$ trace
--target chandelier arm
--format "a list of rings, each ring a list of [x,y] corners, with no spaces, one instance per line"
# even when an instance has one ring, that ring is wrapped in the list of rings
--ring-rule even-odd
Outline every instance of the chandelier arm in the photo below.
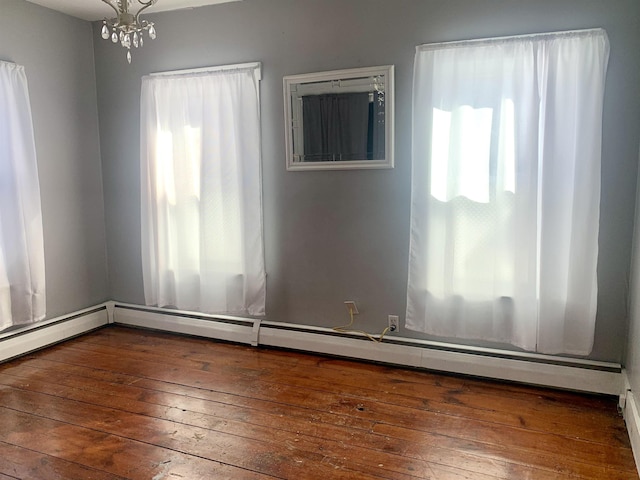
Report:
[[[118,9],[112,2],[112,0],[101,0],[105,3],[111,7],[116,13],[117,16],[120,13]]]
[[[138,1],[142,6],[139,11],[135,14],[135,19],[136,23],[140,23],[139,20],[139,16],[143,11],[152,6],[156,3],[157,0],[147,0],[149,1],[138,0]],[[102,0],[105,1],[107,0]]]

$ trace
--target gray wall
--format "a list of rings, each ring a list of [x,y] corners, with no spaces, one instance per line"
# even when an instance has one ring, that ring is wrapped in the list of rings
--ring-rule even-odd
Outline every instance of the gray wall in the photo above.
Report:
[[[640,196],[639,194],[636,201],[635,224],[631,273],[630,314],[630,326],[626,352],[626,356],[625,363],[630,383],[636,399],[640,403]],[[638,181],[639,193],[640,191],[640,175]]]
[[[28,80],[33,119],[41,192],[44,234],[47,299],[47,317],[51,318],[108,300],[102,183],[101,178],[92,29],[91,24],[20,0],[0,0],[0,59],[24,65]]]
[[[97,76],[111,296],[118,301],[144,304],[140,261],[139,177],[138,154],[140,77],[150,72],[251,61],[263,61],[262,103],[264,223],[268,281],[267,316],[269,320],[324,326],[341,325],[347,320],[343,300],[356,300],[360,309],[359,326],[376,333],[386,325],[388,313],[404,316],[409,232],[411,73],[415,46],[427,42],[597,27],[604,27],[609,33],[612,49],[605,103],[603,174],[599,274],[599,304],[594,359],[620,362],[627,331],[627,297],[640,123],[640,27],[640,3],[636,0],[446,0],[246,0],[235,3],[150,15],[157,25],[158,39],[146,42],[143,50],[134,52],[133,65],[126,65],[123,49],[99,38],[99,24],[94,24]],[[283,75],[385,64],[396,65],[396,169],[384,171],[289,172],[285,171],[282,90]]]

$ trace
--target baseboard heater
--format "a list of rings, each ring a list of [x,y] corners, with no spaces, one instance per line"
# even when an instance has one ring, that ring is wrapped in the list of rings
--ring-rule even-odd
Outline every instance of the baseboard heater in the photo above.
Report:
[[[620,396],[620,401],[619,406],[624,418],[628,433],[636,465],[640,473],[640,400],[632,390],[627,371],[623,370],[622,374],[623,382],[623,392]]]
[[[25,325],[0,334],[0,363],[28,353],[83,334],[108,324],[107,304],[103,304],[34,324]]]
[[[255,346],[269,346],[395,365],[566,389],[619,396],[622,390],[622,370],[619,364],[511,351],[463,346],[452,344],[397,337],[386,337],[382,343],[372,342],[362,335],[338,333],[326,328],[225,316],[202,314],[134,305],[115,303],[112,321],[117,324],[146,328],[247,344]]]

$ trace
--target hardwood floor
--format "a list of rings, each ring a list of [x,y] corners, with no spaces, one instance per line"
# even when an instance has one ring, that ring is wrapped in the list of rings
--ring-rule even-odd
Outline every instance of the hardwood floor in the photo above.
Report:
[[[109,327],[0,366],[0,479],[173,479],[381,479],[638,479],[624,423],[616,410],[616,399],[471,379],[274,350],[261,349],[119,327]]]

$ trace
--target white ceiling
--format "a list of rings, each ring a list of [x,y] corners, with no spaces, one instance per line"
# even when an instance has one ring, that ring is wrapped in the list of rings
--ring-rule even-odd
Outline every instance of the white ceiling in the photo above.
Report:
[[[72,16],[91,21],[101,20],[105,17],[112,17],[115,13],[112,8],[107,5],[101,0],[26,0],[31,2]],[[158,0],[157,4],[145,11],[149,13],[188,8],[200,7],[200,6],[224,3],[242,0]],[[137,0],[133,0],[133,4],[137,4]]]

